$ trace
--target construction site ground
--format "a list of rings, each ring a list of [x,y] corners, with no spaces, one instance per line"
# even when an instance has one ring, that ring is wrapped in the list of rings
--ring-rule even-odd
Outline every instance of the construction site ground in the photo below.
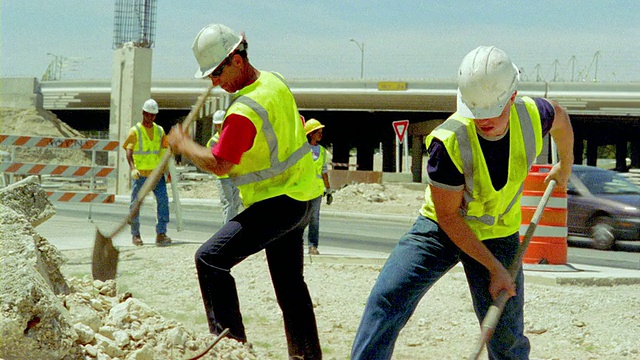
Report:
[[[640,271],[579,265],[574,272],[569,267],[552,271],[527,267],[525,332],[532,344],[531,359],[640,359],[640,346],[636,340],[640,329]],[[207,331],[193,259],[196,250],[214,231],[170,230],[176,244],[167,248],[153,246],[153,224],[143,224],[143,233],[149,240],[143,248],[128,245],[128,234],[122,234],[126,245],[120,246],[121,251],[117,282],[119,293],[128,291],[169,319],[174,319],[196,332]],[[321,256],[305,257],[305,276],[313,298],[323,351],[326,359],[348,359],[350,348],[366,299],[387,254],[321,246]],[[479,333],[463,271],[458,266],[443,278],[425,297],[401,334],[396,347],[394,359],[457,359],[470,355]],[[238,287],[243,315],[249,339],[258,359],[282,359],[286,357],[286,345],[281,317],[271,284],[263,252],[259,253],[232,269]],[[369,216],[371,220],[396,217],[404,222],[415,213],[422,193],[418,188],[396,184],[358,184],[337,191],[333,205],[323,207],[323,216]],[[95,226],[107,226],[111,224],[71,224],[78,219],[66,219],[57,215],[37,229],[54,244],[75,238],[85,246],[60,244],[68,261],[63,270],[65,276],[82,278],[90,275],[91,240],[95,234]],[[218,212],[220,208],[213,182],[205,179],[180,192],[183,206]],[[154,206],[151,200],[141,211],[153,213]],[[125,196],[119,196],[117,200],[121,205],[129,202]],[[57,233],[60,229],[68,229],[64,236]],[[75,229],[72,235],[67,231],[71,225]]]
[[[579,265],[579,271],[541,271],[525,267],[526,284],[525,331],[532,344],[531,359],[602,359],[623,360],[640,359],[640,284],[640,271]],[[120,255],[116,286],[119,297],[128,292],[165,318],[183,325],[195,334],[208,333],[193,260],[194,252],[216,229],[176,231],[175,205],[169,232],[176,244],[162,248],[153,245],[153,221],[143,221],[142,231],[146,246],[133,247],[127,233],[120,234],[116,240]],[[305,257],[305,276],[313,299],[324,359],[348,359],[351,345],[368,295],[387,254],[323,246],[320,238],[320,256]],[[394,359],[458,359],[468,357],[480,332],[473,311],[464,273],[458,266],[439,281],[423,299],[401,334],[395,348]],[[252,350],[222,346],[215,359],[286,359],[286,345],[282,321],[262,252],[250,257],[233,269],[239,293],[242,312]],[[363,217],[369,221],[401,221],[408,229],[422,202],[423,185],[357,184],[337,190],[332,206],[323,206],[321,217]],[[55,215],[34,230],[63,252],[67,262],[60,268],[68,282],[80,288],[79,281],[91,285],[91,254],[97,228],[109,229],[116,225],[87,219],[103,205],[120,212],[123,220],[127,214],[128,195],[118,195],[115,204],[87,206],[87,217],[81,220],[76,216]],[[2,133],[39,136],[82,137],[47,111],[2,109]],[[219,203],[213,179],[209,175],[197,174],[178,181],[178,193],[183,205],[200,208],[204,212],[220,212]],[[67,164],[90,164],[85,152],[64,150],[59,153],[16,151],[17,160],[28,162],[45,160],[50,163]],[[177,358],[169,355],[175,350],[171,344],[179,341],[154,336],[155,349],[165,349],[162,355],[146,353],[151,358]],[[141,211],[153,214],[153,202],[150,198]],[[53,187],[78,189],[87,185],[62,184]],[[108,359],[116,357],[96,352],[93,358]]]

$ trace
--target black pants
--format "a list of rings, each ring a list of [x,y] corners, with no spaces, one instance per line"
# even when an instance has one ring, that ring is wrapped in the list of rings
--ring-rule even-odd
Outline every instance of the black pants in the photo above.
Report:
[[[310,220],[310,202],[299,202],[285,195],[254,203],[226,224],[197,250],[195,260],[203,299],[210,330],[214,334],[219,334],[227,327],[231,337],[243,342],[247,341],[241,314],[235,281],[230,272],[231,268],[249,256],[265,249],[268,265],[276,296],[283,315],[289,354],[291,358],[321,359],[321,354],[314,312],[308,289],[303,277],[303,233]]]

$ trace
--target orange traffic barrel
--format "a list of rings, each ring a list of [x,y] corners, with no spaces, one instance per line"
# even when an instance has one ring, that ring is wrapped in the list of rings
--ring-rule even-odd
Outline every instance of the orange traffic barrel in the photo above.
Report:
[[[523,262],[530,264],[551,264],[558,265],[567,263],[567,197],[566,190],[559,190],[555,187],[540,218],[532,238],[523,257]],[[521,202],[522,219],[520,229],[520,237],[522,241],[538,205],[546,189],[544,180],[553,165],[546,165],[534,164],[525,180]]]

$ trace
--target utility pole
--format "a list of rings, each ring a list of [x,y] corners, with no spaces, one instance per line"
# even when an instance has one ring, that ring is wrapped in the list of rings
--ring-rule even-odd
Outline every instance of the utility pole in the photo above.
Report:
[[[359,43],[359,42],[354,39],[350,39],[350,42],[354,42],[357,45],[361,52],[361,65],[360,78],[363,79],[364,69],[364,46],[365,46],[364,42]]]

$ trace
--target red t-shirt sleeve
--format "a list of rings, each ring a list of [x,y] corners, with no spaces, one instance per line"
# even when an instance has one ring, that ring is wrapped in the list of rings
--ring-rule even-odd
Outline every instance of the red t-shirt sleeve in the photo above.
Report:
[[[212,149],[213,155],[228,161],[236,165],[240,163],[241,156],[253,146],[254,140],[257,133],[255,126],[247,117],[237,114],[230,114],[225,119],[222,128],[219,142]]]

